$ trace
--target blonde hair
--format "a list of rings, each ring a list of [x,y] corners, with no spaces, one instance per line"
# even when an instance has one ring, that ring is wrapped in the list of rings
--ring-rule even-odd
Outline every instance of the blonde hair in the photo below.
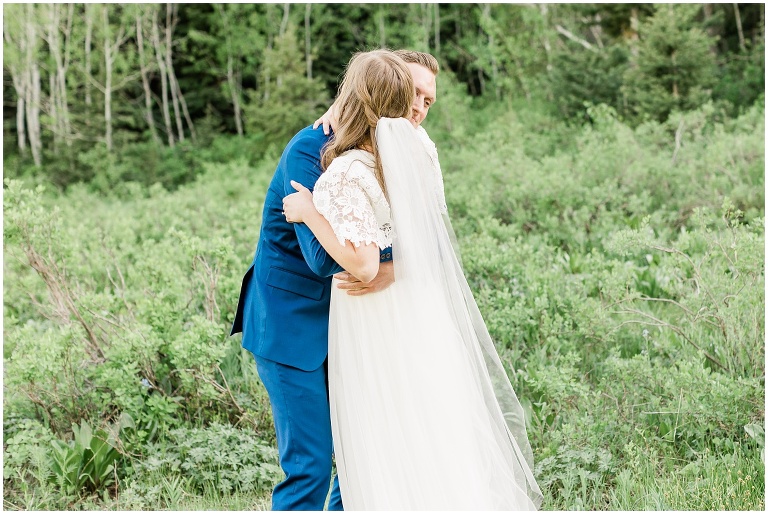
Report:
[[[424,52],[401,49],[393,51],[407,63],[411,63],[418,64],[428,69],[436,76],[439,74],[439,64],[436,58],[431,54]]]
[[[382,189],[387,194],[375,136],[375,131],[378,120],[382,117],[396,118],[407,117],[411,112],[415,89],[414,82],[404,61],[394,53],[388,50],[375,50],[367,52],[357,52],[348,63],[336,102],[338,122],[333,137],[322,150],[321,162],[324,171],[329,166],[332,160],[348,150],[367,145],[371,146],[374,159],[374,174]]]

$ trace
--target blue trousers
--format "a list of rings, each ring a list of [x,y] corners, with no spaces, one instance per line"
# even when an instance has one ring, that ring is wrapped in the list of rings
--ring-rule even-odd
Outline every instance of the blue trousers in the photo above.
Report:
[[[276,431],[280,465],[286,476],[284,480],[275,486],[272,497],[272,510],[296,510],[319,511],[323,510],[328,493],[331,477],[333,451],[327,383],[327,363],[316,370],[309,372],[255,356],[258,373],[269,395]],[[343,510],[337,477],[335,477],[327,510]]]

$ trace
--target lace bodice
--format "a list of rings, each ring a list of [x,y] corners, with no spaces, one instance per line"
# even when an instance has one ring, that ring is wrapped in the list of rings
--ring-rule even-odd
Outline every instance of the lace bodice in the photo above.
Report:
[[[355,149],[349,151],[334,159],[328,168],[320,177],[316,183],[314,191],[314,203],[316,208],[329,222],[342,246],[347,239],[357,246],[374,242],[382,249],[392,246],[393,230],[389,204],[375,177],[373,155],[366,151]],[[424,129],[419,126],[416,131],[432,162],[435,175],[435,193],[441,213],[447,213],[443,179],[436,147]]]
[[[349,151],[334,159],[328,168],[320,177],[316,183],[313,197],[315,207],[329,222],[340,244],[344,245],[347,239],[357,246],[374,242],[382,249],[392,245],[392,228],[389,204],[373,173],[373,156],[368,152],[356,149]]]

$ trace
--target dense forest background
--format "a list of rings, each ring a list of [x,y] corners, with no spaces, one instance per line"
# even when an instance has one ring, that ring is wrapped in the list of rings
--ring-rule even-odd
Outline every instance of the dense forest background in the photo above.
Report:
[[[432,52],[440,61],[437,101],[424,124],[439,150],[449,208],[468,280],[525,411],[545,510],[764,510],[765,344],[765,5],[756,4],[271,4],[5,4],[3,8],[3,505],[5,509],[210,510],[268,508],[272,486],[281,479],[269,402],[251,357],[229,333],[242,276],[254,255],[265,191],[283,146],[297,130],[313,122],[331,104],[344,66],[354,52],[383,46]]]
[[[27,173],[31,163],[57,187],[94,179],[105,188],[127,180],[176,186],[191,179],[201,169],[187,158],[192,148],[209,147],[217,135],[232,134],[247,138],[250,157],[259,158],[269,144],[281,145],[313,116],[322,113],[334,95],[341,71],[353,52],[377,47],[408,48],[432,52],[441,62],[440,90],[445,103],[493,104],[518,99],[542,104],[559,118],[577,123],[588,119],[587,104],[606,104],[632,125],[648,119],[663,121],[674,111],[694,108],[709,101],[731,116],[764,95],[764,4],[524,4],[202,4],[10,4],[4,10],[4,165],[6,178]]]

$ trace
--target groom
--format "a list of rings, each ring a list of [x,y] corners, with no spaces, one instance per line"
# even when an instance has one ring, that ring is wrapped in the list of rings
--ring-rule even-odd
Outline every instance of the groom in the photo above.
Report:
[[[328,139],[328,114],[323,118],[324,130],[308,127],[297,133],[284,150],[266,195],[259,238],[253,263],[243,278],[236,315],[231,334],[242,332],[242,346],[254,354],[259,375],[270,397],[277,439],[280,464],[286,476],[273,490],[272,510],[323,510],[331,480],[333,451],[327,385],[328,323],[332,275],[342,280],[338,287],[353,295],[369,294],[385,289],[395,281],[390,249],[382,251],[379,275],[369,283],[363,283],[342,270],[328,255],[304,223],[289,224],[282,213],[283,198],[295,191],[289,182],[293,180],[312,189],[322,170],[320,163],[321,149]],[[418,129],[435,100],[438,63],[431,54],[399,50],[395,53],[406,62],[413,76],[416,89],[411,121]],[[335,477],[328,506],[329,510],[343,510],[337,477]],[[419,131],[437,166],[436,152],[425,131]]]

